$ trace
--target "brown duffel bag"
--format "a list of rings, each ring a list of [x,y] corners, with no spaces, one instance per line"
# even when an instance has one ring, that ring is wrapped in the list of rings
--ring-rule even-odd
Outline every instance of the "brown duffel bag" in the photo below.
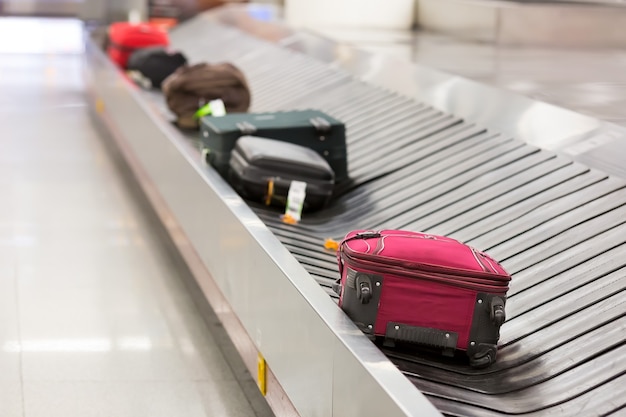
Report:
[[[213,99],[221,99],[224,103],[227,112],[232,113],[246,112],[251,104],[250,92],[244,75],[238,68],[229,63],[210,64],[202,63],[191,66],[185,66],[178,69],[163,82],[162,88],[169,108],[177,117],[178,127],[191,129],[198,127],[198,121],[194,116],[198,109]]]

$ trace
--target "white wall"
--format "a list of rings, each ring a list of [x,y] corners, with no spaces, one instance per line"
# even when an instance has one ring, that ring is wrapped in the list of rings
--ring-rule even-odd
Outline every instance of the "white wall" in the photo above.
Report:
[[[360,29],[409,29],[414,24],[416,0],[289,0],[285,0],[285,16],[288,22],[297,27],[334,27]]]

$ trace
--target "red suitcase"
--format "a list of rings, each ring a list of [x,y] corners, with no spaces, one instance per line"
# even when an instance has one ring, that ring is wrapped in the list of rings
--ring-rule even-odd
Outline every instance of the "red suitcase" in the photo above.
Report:
[[[169,37],[167,32],[156,25],[144,23],[117,22],[110,25],[108,35],[108,41],[107,52],[111,60],[126,70],[127,62],[131,54],[135,51],[142,48],[154,46],[161,46],[165,47],[169,45]]]
[[[357,230],[349,233],[340,244],[337,254],[341,276],[335,287],[340,296],[339,305],[364,333],[375,339],[383,339],[386,346],[394,346],[396,342],[409,343],[442,350],[443,355],[452,356],[457,349],[467,352],[472,367],[488,366],[495,361],[500,327],[505,319],[505,302],[510,276],[499,263],[487,255],[451,238],[401,230],[387,230],[375,231]]]

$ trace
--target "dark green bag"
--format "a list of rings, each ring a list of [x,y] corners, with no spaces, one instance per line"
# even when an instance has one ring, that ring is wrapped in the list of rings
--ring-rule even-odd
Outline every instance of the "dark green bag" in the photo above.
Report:
[[[207,162],[216,168],[223,176],[227,176],[231,152],[238,138],[245,135],[251,135],[284,141],[307,147],[315,151],[327,161],[335,173],[336,183],[347,179],[347,162],[345,124],[317,110],[306,110],[265,113],[234,113],[219,117],[204,116],[201,120],[201,140],[205,149]]]

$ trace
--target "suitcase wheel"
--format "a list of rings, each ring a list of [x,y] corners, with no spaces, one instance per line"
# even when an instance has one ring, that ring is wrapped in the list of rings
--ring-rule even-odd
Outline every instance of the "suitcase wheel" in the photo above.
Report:
[[[497,349],[495,345],[489,344],[479,344],[477,348],[473,352],[469,359],[470,366],[474,368],[484,368],[490,365],[495,362],[496,358]]]
[[[332,289],[337,295],[341,295],[341,279],[337,279],[332,285]]]
[[[209,148],[203,147],[202,149],[202,153],[204,161],[208,164],[210,165],[212,164],[214,160],[214,156],[211,152]]]

